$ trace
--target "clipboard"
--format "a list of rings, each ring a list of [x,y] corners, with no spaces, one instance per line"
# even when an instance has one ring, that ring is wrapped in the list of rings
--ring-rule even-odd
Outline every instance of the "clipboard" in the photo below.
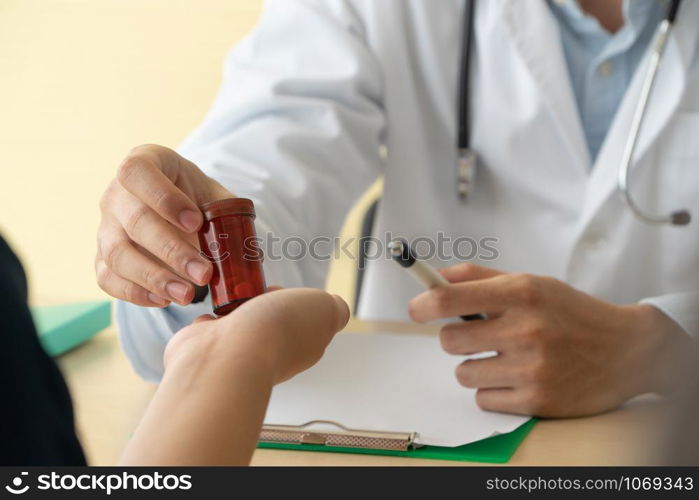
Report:
[[[307,444],[321,446],[406,451],[414,447],[416,433],[412,432],[366,431],[350,429],[336,422],[321,420],[314,420],[300,426],[280,425],[267,425],[263,427],[259,441],[268,443],[291,444],[303,445]],[[311,426],[321,424],[334,427],[336,430],[316,430]]]
[[[258,445],[259,448],[284,449],[306,451],[364,454],[413,458],[491,463],[505,463],[509,461],[519,446],[535,425],[537,418],[532,418],[510,433],[499,434],[457,447],[423,446],[415,445],[416,433],[364,431],[349,429],[335,422],[323,421],[313,421],[300,426],[274,425],[264,425]],[[308,430],[312,424],[318,423],[332,424],[338,428],[333,431]]]
[[[455,366],[463,362],[464,356],[451,356],[442,350],[437,337],[406,335],[385,332],[368,334],[345,332],[336,336],[323,357],[315,366],[273,389],[258,446],[268,448],[388,455],[423,458],[501,463],[508,461],[535,423],[532,418],[482,411],[475,402],[475,390],[461,387],[453,375]]]

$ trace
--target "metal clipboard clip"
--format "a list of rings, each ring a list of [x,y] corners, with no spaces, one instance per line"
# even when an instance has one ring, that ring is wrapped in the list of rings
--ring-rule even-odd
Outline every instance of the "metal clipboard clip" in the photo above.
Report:
[[[351,429],[333,421],[315,420],[299,426],[281,425],[264,425],[260,435],[259,441],[263,443],[308,444],[325,446],[405,451],[416,447],[414,442],[417,435],[415,432],[397,432],[367,431]],[[329,430],[309,429],[317,425],[332,426],[338,430]]]
[[[459,156],[457,164],[457,193],[458,199],[462,202],[466,201],[473,188],[477,168],[478,160],[476,153],[472,148],[461,148],[459,151]]]

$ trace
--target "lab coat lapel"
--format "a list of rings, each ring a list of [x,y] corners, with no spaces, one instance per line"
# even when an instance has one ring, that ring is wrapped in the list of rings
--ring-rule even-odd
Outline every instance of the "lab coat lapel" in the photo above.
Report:
[[[684,93],[689,65],[697,42],[696,27],[685,24],[682,28],[678,25],[669,38],[659,72],[656,79],[655,88],[650,99],[631,168],[631,172],[641,164],[644,156],[662,132],[676,110]],[[619,167],[635,110],[638,102],[643,79],[647,69],[649,51],[639,65],[610,129],[593,170],[588,187],[588,195],[581,221],[581,230],[591,221],[601,206],[617,188]],[[662,166],[648,164],[648,168],[662,168]]]
[[[507,27],[516,47],[526,64],[540,91],[537,97],[542,99],[557,124],[557,134],[563,141],[570,152],[571,160],[575,167],[585,172],[589,171],[591,161],[565,58],[560,40],[559,28],[545,1],[501,0],[502,4],[502,13]]]

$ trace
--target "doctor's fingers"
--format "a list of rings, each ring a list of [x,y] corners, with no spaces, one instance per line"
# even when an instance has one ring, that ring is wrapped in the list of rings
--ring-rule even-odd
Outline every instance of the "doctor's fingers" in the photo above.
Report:
[[[513,307],[525,308],[538,307],[544,302],[547,285],[551,279],[543,277],[524,274],[513,274],[503,273],[490,278],[438,286],[424,292],[412,299],[409,305],[410,316],[414,321],[423,322],[441,318],[445,318],[482,313],[486,313],[490,316],[501,314]]]
[[[471,281],[467,281],[434,287],[414,297],[409,304],[409,315],[415,322],[425,322],[437,319],[484,313],[490,315],[498,315],[504,312],[511,301],[506,289],[500,280],[507,275],[502,274],[491,278]]]
[[[180,278],[164,265],[147,256],[144,252],[139,251],[119,227],[111,227],[103,222],[99,231],[100,236],[98,240],[98,260],[103,260],[109,272],[102,271],[98,276],[98,282],[103,289],[112,295],[123,300],[131,301],[130,296],[140,297],[139,293],[129,288],[119,278],[129,281],[147,290],[156,296],[182,304],[190,303],[194,295],[194,288],[192,284]]]
[[[503,274],[503,272],[482,266],[480,266],[467,262],[444,268],[438,270],[449,282],[453,283],[491,278]]]
[[[483,388],[478,390],[476,394],[476,402],[481,409],[490,411],[517,414],[529,416],[544,416],[546,412],[542,412],[546,407],[545,398],[540,394],[528,388],[516,388]]]
[[[510,335],[509,337],[502,318],[475,321],[451,323],[441,328],[440,333],[440,343],[445,352],[456,355],[493,351],[501,352],[516,344]]]
[[[98,257],[95,261],[95,271],[100,288],[112,297],[145,307],[166,307],[170,302],[136,284],[117,275],[109,269],[105,261]]]
[[[117,178],[119,185],[170,223],[188,233],[198,230],[203,221],[203,217],[196,203],[180,189],[176,186],[172,179],[186,176],[191,173],[204,175],[176,153],[168,149],[157,146],[143,146],[134,149],[119,167]]]
[[[114,216],[129,238],[142,247],[177,273],[182,277],[200,285],[205,285],[210,279],[213,269],[212,264],[202,256],[198,249],[192,243],[196,236],[183,233],[162,218],[152,210],[137,200],[130,193],[125,193],[117,203]]]
[[[516,364],[510,362],[507,355],[499,355],[488,358],[467,360],[457,366],[455,370],[455,376],[460,385],[469,388],[476,388],[480,389],[485,388],[511,388],[519,385],[520,373],[520,367]]]

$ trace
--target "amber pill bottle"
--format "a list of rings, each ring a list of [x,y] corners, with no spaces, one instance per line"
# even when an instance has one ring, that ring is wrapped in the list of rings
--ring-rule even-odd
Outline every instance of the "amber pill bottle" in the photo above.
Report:
[[[233,198],[209,203],[200,207],[204,217],[204,222],[198,234],[202,254],[213,263],[213,275],[209,285],[213,303],[213,312],[220,317],[230,313],[246,301],[265,292],[266,287],[262,265],[263,256],[258,244],[254,223],[255,211],[253,201],[243,198]]]

